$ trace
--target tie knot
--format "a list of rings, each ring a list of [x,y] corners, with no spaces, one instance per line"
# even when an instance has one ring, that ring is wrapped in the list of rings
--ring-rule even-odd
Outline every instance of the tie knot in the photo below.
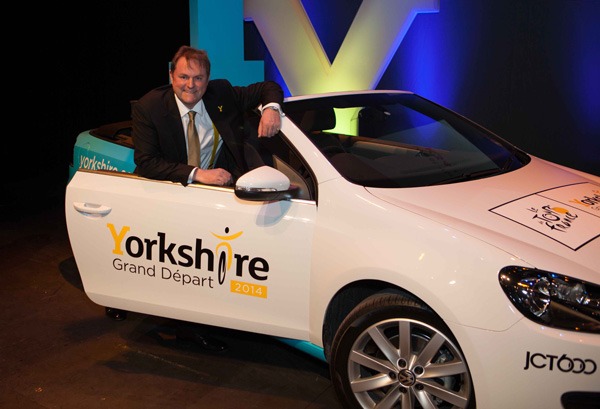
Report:
[[[189,118],[192,122],[193,121],[195,117],[196,112],[192,110],[191,110],[188,112]]]

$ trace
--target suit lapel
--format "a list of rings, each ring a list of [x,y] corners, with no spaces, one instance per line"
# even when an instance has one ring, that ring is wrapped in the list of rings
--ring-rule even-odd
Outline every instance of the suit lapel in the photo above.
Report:
[[[233,155],[236,162],[240,168],[243,168],[242,164],[244,164],[243,155],[243,146],[240,146],[236,137],[235,130],[231,128],[230,122],[234,119],[236,112],[232,111],[233,105],[229,106],[225,101],[216,97],[215,93],[209,92],[210,86],[203,98],[206,110],[211,120],[218,131],[224,143]],[[229,104],[233,104],[232,100]]]
[[[174,147],[180,162],[187,163],[187,152],[185,135],[179,110],[176,104],[174,90],[170,87],[166,92],[164,101],[165,105],[165,120],[169,129],[170,129],[171,134],[175,135],[174,142]]]

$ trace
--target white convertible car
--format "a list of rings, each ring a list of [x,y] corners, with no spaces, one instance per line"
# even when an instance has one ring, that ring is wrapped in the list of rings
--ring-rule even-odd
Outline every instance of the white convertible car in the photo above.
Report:
[[[361,408],[599,408],[600,393],[600,178],[547,162],[522,151],[461,116],[412,93],[399,91],[364,91],[287,98],[281,132],[271,139],[255,138],[259,115],[250,111],[245,128],[250,170],[231,187],[179,184],[142,178],[134,174],[128,123],[121,123],[107,135],[110,126],[79,134],[71,178],[66,191],[66,216],[71,244],[87,296],[99,305],[275,336],[328,362],[332,381],[345,408]]]

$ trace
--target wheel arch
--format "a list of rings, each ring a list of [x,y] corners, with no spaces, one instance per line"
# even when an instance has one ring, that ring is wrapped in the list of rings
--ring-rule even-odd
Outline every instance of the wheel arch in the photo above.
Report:
[[[385,281],[377,280],[362,280],[350,283],[340,289],[333,297],[329,303],[325,313],[322,331],[323,346],[325,358],[329,363],[332,344],[335,335],[340,325],[346,316],[359,304],[371,295],[379,293],[393,293],[400,294],[415,301],[428,310],[434,312],[427,304],[410,292],[403,288]]]

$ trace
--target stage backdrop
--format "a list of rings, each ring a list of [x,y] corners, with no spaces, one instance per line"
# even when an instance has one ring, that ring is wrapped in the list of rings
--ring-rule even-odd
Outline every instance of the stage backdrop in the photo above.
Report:
[[[241,84],[265,78],[276,80],[286,88],[287,95],[356,89],[408,89],[447,106],[475,120],[501,136],[533,154],[578,169],[600,175],[600,25],[600,1],[594,0],[368,0],[223,0],[217,3],[207,0],[190,0],[191,44],[207,49],[214,63],[213,75],[231,78]],[[243,33],[239,24],[241,18],[245,19]]]
[[[7,86],[19,103],[15,115],[6,116],[8,130],[26,124],[27,128],[5,136],[17,145],[2,151],[3,183],[2,205],[48,196],[63,197],[75,137],[85,129],[130,118],[130,101],[141,97],[147,90],[168,82],[168,61],[181,43],[206,47],[214,61],[213,76],[229,76],[234,82],[265,78],[279,81],[288,92],[326,88],[328,74],[336,88],[398,88],[412,90],[467,116],[535,155],[600,176],[600,20],[600,0],[587,0],[172,0],[164,3],[141,0],[81,1],[77,7],[60,3],[18,3],[8,16],[27,16],[26,23],[16,25],[4,45],[5,56],[15,61]],[[32,106],[37,109],[36,120],[22,118]],[[18,171],[17,164],[31,165]]]

